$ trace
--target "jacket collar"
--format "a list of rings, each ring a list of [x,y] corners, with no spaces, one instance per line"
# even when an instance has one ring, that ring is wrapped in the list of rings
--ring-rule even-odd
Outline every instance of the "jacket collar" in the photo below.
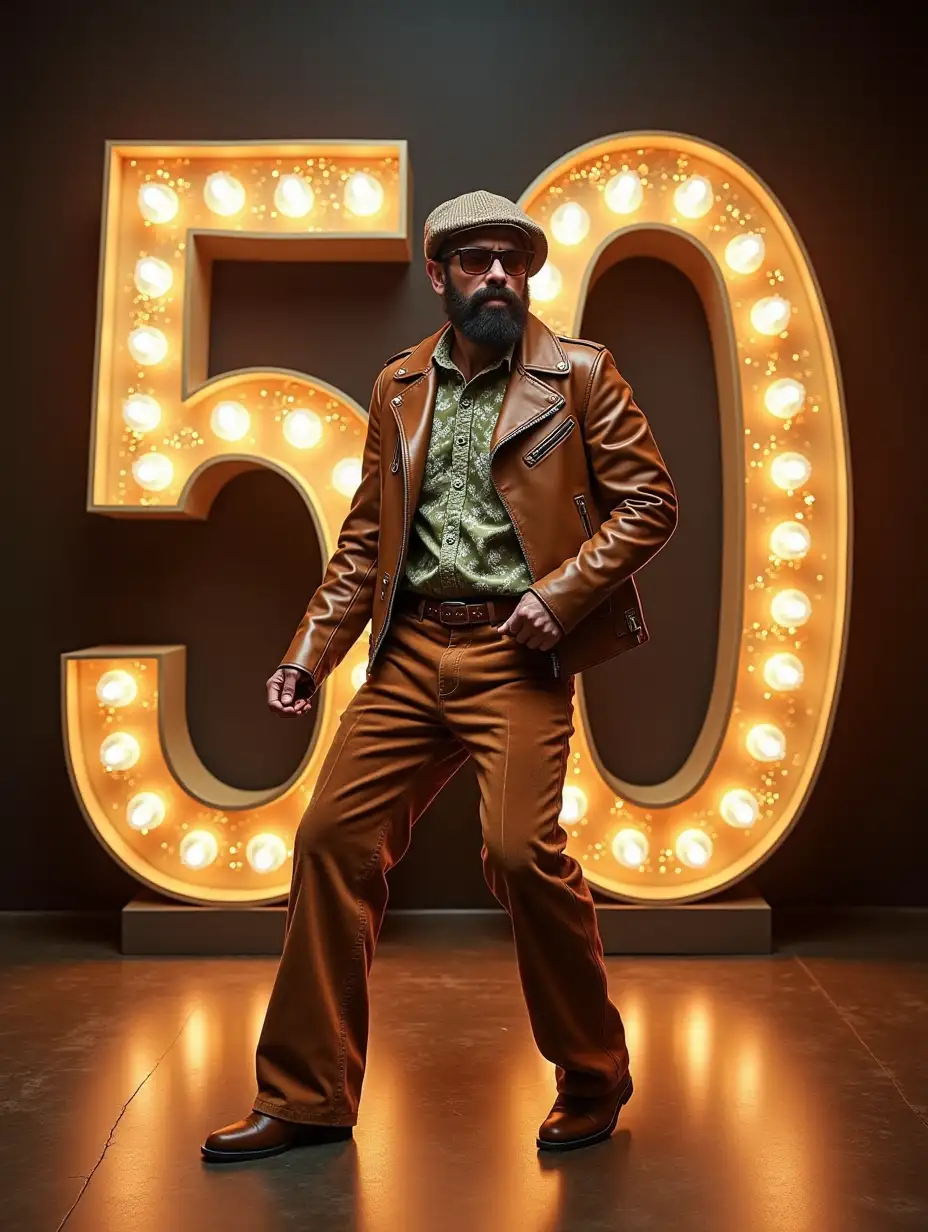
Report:
[[[531,372],[567,376],[570,371],[570,361],[558,338],[539,318],[529,311],[526,326],[521,339],[517,342],[513,358],[515,364]],[[394,380],[405,381],[422,376],[432,364],[435,350],[441,337],[453,327],[447,322],[443,327],[422,341],[392,374]]]

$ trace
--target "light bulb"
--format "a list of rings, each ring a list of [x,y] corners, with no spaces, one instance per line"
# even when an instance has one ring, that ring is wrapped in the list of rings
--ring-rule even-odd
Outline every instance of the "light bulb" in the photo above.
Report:
[[[351,213],[360,216],[369,216],[378,212],[382,207],[384,200],[384,192],[382,184],[373,176],[363,172],[355,172],[346,180],[344,191],[344,204]]]
[[[676,841],[675,848],[676,854],[680,862],[692,868],[700,868],[706,865],[712,856],[713,844],[709,835],[700,829],[689,829],[680,833]]]
[[[140,394],[133,394],[122,402],[122,416],[125,424],[135,432],[142,433],[152,430],[161,422],[162,410],[156,399],[148,395]]]
[[[215,435],[224,440],[232,442],[240,440],[248,433],[250,426],[250,415],[246,408],[238,402],[232,401],[221,401],[214,406],[210,418],[210,426]]]
[[[137,363],[144,366],[156,365],[163,361],[167,353],[168,347],[167,338],[160,329],[150,326],[141,326],[132,330],[128,337],[128,345],[130,353]]]
[[[720,803],[720,814],[725,822],[734,828],[747,829],[754,825],[759,815],[759,804],[754,794],[745,789],[734,789],[727,792],[723,797]]]
[[[784,627],[797,627],[805,624],[811,614],[811,603],[808,597],[801,591],[797,589],[784,589],[773,596],[770,606],[770,612],[773,620],[778,624]]]
[[[789,691],[797,689],[802,685],[804,678],[804,671],[802,662],[796,655],[789,652],[782,652],[773,655],[765,661],[763,669],[764,680],[771,689],[778,691]]]
[[[135,737],[128,733],[118,731],[112,733],[105,738],[101,744],[99,754],[101,763],[108,771],[126,771],[136,764],[140,755],[140,747]]]
[[[635,212],[641,205],[643,198],[643,190],[640,177],[636,171],[622,171],[610,179],[605,186],[603,195],[607,207],[616,214],[625,215]]]
[[[579,787],[572,785],[564,785],[562,792],[562,805],[559,816],[559,821],[575,824],[586,818],[588,807],[588,799],[586,793]]]
[[[792,378],[781,378],[771,383],[765,392],[764,401],[767,410],[778,418],[785,419],[791,418],[801,410],[806,396],[805,386],[799,381]]]
[[[678,186],[674,194],[674,204],[677,211],[685,217],[691,219],[697,219],[706,214],[712,206],[714,197],[711,181],[706,177],[699,175],[692,175]]]
[[[143,217],[152,222],[163,223],[170,221],[176,216],[179,206],[179,200],[177,194],[170,186],[153,181],[141,184],[138,194],[138,206]]]
[[[759,333],[769,336],[777,335],[786,330],[791,316],[791,306],[789,301],[780,296],[769,296],[756,301],[751,308],[750,317],[753,326]]]
[[[745,275],[755,272],[762,265],[765,254],[765,241],[761,233],[749,232],[739,234],[729,241],[725,249],[725,261],[734,272]]]
[[[102,704],[113,707],[121,707],[129,704],[134,701],[137,695],[137,683],[135,677],[121,669],[113,669],[102,674],[97,683],[96,690],[97,697]]]
[[[137,261],[134,272],[134,279],[137,289],[142,293],[152,297],[158,297],[166,294],[173,284],[173,271],[168,263],[158,258],[148,256],[142,258]]]
[[[562,244],[571,246],[580,243],[589,233],[591,223],[589,214],[585,208],[576,202],[565,202],[556,208],[551,217],[550,221],[551,231],[555,239]]]
[[[202,869],[213,863],[218,855],[218,844],[216,838],[211,832],[203,830],[195,830],[186,834],[179,844],[179,854],[181,862],[187,867],[194,870]]]
[[[248,842],[246,848],[246,858],[253,869],[259,873],[266,873],[276,871],[285,861],[287,854],[286,845],[278,835],[270,833],[264,833],[253,836]]]
[[[140,831],[154,829],[162,823],[166,814],[166,806],[164,800],[157,792],[143,792],[137,794],[130,799],[126,808],[126,816],[128,824],[132,829]]]
[[[367,676],[367,665],[365,661],[361,661],[355,665],[351,672],[350,678],[352,687],[356,692],[366,682]]]
[[[640,830],[633,828],[624,828],[617,833],[612,842],[612,853],[617,861],[628,868],[639,868],[647,860],[649,852],[649,845],[647,837]]]
[[[294,448],[305,449],[315,446],[321,438],[323,428],[322,419],[313,411],[300,408],[295,408],[288,413],[284,419],[282,427],[284,437]]]
[[[132,474],[139,486],[149,491],[161,491],[169,487],[173,479],[173,464],[168,456],[154,452],[149,452],[138,457],[132,464]]]
[[[768,762],[780,760],[785,756],[786,748],[786,739],[784,734],[775,724],[763,723],[755,726],[748,732],[745,743],[750,756],[756,760]]]
[[[349,497],[353,496],[361,481],[362,473],[361,458],[344,458],[335,465],[332,472],[332,483],[338,492]]]
[[[308,214],[313,208],[315,196],[313,189],[303,176],[296,174],[288,174],[280,177],[274,193],[274,204],[279,212],[290,218],[301,218]]]
[[[770,548],[774,555],[782,559],[801,559],[807,554],[811,544],[811,537],[806,527],[800,523],[791,521],[782,523],[776,526],[770,536]]]
[[[218,171],[207,176],[203,190],[203,197],[210,211],[221,216],[230,216],[239,212],[245,204],[245,189],[241,182],[229,173]]]
[[[789,451],[784,451],[773,458],[771,465],[771,477],[776,486],[785,491],[794,490],[806,484],[811,474],[811,465],[808,459],[801,453]]]
[[[539,302],[548,302],[554,299],[562,291],[563,281],[561,273],[550,261],[546,261],[539,271],[528,279],[531,296]]]

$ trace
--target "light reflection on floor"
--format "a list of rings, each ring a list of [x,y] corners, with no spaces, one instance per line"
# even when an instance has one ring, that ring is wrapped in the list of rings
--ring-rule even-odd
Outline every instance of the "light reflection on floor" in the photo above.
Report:
[[[37,1023],[45,1034],[45,1068],[54,1078],[39,1109],[8,1099],[7,1123],[23,1136],[19,1199],[25,1228],[55,1226],[37,1214],[62,1198],[53,1184],[42,1193],[41,1168],[60,1170],[62,1191],[104,1156],[67,1223],[66,1232],[144,1232],[148,1229],[268,1228],[319,1226],[326,1232],[582,1232],[616,1227],[709,1232],[852,1232],[910,1226],[898,1212],[918,1211],[925,1185],[916,1147],[916,1119],[881,1065],[865,1051],[799,963],[791,959],[608,959],[610,990],[625,1018],[636,1090],[611,1140],[592,1149],[558,1155],[537,1152],[534,1133],[554,1098],[553,1068],[537,1051],[529,1029],[510,945],[493,941],[448,950],[382,943],[373,969],[371,1046],[359,1120],[353,1141],[297,1151],[260,1163],[221,1169],[202,1164],[197,1147],[208,1130],[247,1114],[254,1089],[254,1051],[276,965],[272,959],[102,959],[18,971],[19,1002],[6,1008],[11,1037]],[[25,1147],[39,1131],[45,1148],[40,1158]],[[879,1222],[891,1209],[897,1222]]]

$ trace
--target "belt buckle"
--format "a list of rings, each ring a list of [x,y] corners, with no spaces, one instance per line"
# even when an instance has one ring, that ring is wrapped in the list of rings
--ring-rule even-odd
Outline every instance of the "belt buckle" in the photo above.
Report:
[[[467,604],[462,600],[454,600],[450,601],[441,601],[439,611],[439,618],[443,623],[456,624],[464,624],[469,623],[469,615],[467,609]],[[453,615],[449,613],[446,614],[446,609],[457,609],[463,617],[463,619],[458,619]]]

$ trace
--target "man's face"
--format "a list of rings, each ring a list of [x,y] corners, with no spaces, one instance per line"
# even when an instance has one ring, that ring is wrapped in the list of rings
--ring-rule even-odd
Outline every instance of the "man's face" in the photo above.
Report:
[[[505,348],[521,336],[525,328],[530,301],[527,272],[517,275],[507,275],[497,256],[486,273],[477,275],[467,274],[461,268],[459,256],[455,255],[448,262],[428,261],[427,266],[434,288],[441,294],[448,319],[471,341],[482,346]],[[518,229],[502,226],[481,228],[455,234],[446,241],[444,249],[471,247],[530,250],[529,238]]]

